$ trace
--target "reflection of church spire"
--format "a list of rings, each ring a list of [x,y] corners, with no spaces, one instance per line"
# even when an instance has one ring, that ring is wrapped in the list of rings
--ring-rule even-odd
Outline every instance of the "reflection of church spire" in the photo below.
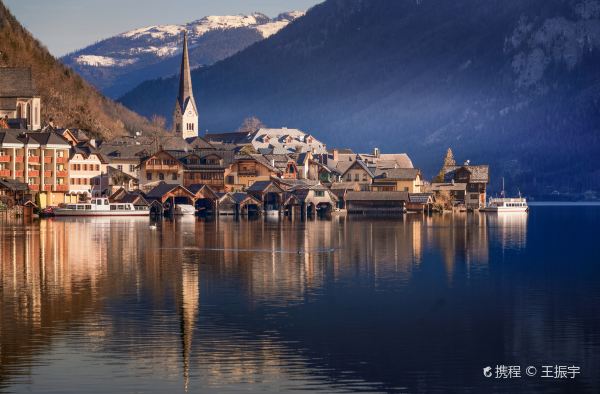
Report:
[[[182,263],[182,291],[181,298],[182,302],[181,307],[181,325],[182,347],[183,365],[184,387],[186,392],[188,391],[190,375],[190,361],[191,357],[193,333],[199,304],[199,285],[198,272],[195,267]]]

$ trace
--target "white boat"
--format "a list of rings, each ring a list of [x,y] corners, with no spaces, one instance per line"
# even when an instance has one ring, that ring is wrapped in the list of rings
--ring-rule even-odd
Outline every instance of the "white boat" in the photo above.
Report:
[[[194,215],[196,214],[196,210],[194,206],[193,205],[185,204],[176,204],[175,206],[175,210],[174,214],[177,215]]]
[[[148,207],[139,207],[129,203],[110,203],[107,198],[96,198],[84,203],[66,204],[65,206],[54,209],[54,215],[57,216],[149,216],[150,211]]]
[[[506,212],[528,212],[528,207],[527,202],[525,198],[520,197],[518,198],[491,198],[487,206],[479,210],[482,212],[499,212],[497,213]]]

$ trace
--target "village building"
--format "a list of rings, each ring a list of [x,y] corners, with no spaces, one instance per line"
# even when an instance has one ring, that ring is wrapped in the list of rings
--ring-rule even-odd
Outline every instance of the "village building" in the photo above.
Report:
[[[409,193],[401,191],[387,191],[383,192],[365,191],[356,192],[352,190],[346,194],[346,208],[349,214],[378,215],[401,214],[406,211],[406,205],[409,200]]]
[[[218,204],[218,211],[220,215],[233,215],[237,216],[240,215],[247,216],[260,214],[262,211],[262,204],[260,200],[249,194],[244,192],[228,192],[219,197]]]
[[[263,155],[257,154],[250,154],[246,155],[240,155],[236,156],[234,161],[230,167],[226,177],[225,188],[228,191],[244,191],[257,181],[268,181],[272,178],[282,174],[281,170],[273,166],[271,162],[266,159]]]
[[[261,128],[255,131],[247,132],[241,132],[206,134],[205,139],[211,143],[218,143],[227,144],[239,147],[250,146],[257,152],[263,154],[297,154],[310,152],[315,155],[321,155],[327,153],[326,145],[311,135],[298,129],[290,129],[283,127],[281,128]]]
[[[106,176],[108,163],[96,148],[89,142],[80,142],[71,147],[69,162],[69,195],[75,197],[68,200],[75,203],[78,199],[84,201],[91,197],[102,197],[107,189],[108,185]]]
[[[132,140],[131,142],[118,140],[116,141],[102,143],[99,148],[99,151],[108,162],[109,166],[122,172],[136,179],[140,179],[140,164],[143,158],[150,156],[152,151],[152,144],[137,144]]]
[[[474,165],[466,164],[461,166],[451,166],[445,167],[444,181],[447,183],[461,184],[466,186],[463,199],[464,204],[467,209],[478,209],[485,206],[487,197],[486,194],[487,185],[489,182],[489,165]]]
[[[260,153],[281,154],[303,153],[308,152],[315,154],[323,154],[327,153],[326,145],[311,135],[298,129],[289,129],[284,127],[282,128],[261,128],[252,134],[251,139],[251,144],[256,151]]]
[[[422,180],[420,170],[413,168],[377,168],[372,179],[371,191],[403,191],[411,193],[421,193]]]
[[[0,178],[0,204],[1,206],[10,208],[18,204],[22,204],[31,198],[30,192],[27,184],[13,179],[6,179]]]
[[[211,149],[194,151],[164,150],[160,151],[142,161],[140,168],[140,187],[146,191],[160,183],[166,183],[188,187],[194,184],[206,184],[216,191],[225,191],[225,178],[234,159],[234,151],[220,151]]]
[[[39,194],[40,207],[44,208],[48,205],[55,205],[66,202],[65,196],[69,189],[69,176],[68,165],[70,150],[70,145],[65,138],[55,132],[30,132],[26,130],[0,130],[0,178],[16,180],[27,184],[33,195]]]
[[[336,195],[323,185],[317,184],[318,185],[296,187],[290,191],[294,198],[286,200],[284,204],[289,215],[294,216],[298,213],[304,217],[306,216],[315,217],[318,213],[322,215],[331,213],[336,207],[338,199],[337,199]]]
[[[12,128],[31,130],[37,130],[41,129],[41,99],[33,81],[31,69],[27,68],[0,67],[0,119],[3,119],[6,124]]]
[[[277,184],[274,180],[269,181],[258,181],[256,182],[248,188],[247,192],[252,196],[261,202],[261,209],[265,211],[278,211],[282,209],[285,193],[286,195],[286,190]]]
[[[196,137],[199,135],[199,117],[198,112],[193,94],[193,90],[189,60],[187,36],[184,31],[183,40],[183,49],[181,66],[180,70],[179,91],[173,115],[173,126],[175,134],[184,139]]]

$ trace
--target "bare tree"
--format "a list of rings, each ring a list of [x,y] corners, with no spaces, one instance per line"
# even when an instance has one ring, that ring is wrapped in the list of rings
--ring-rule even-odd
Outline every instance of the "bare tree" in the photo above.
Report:
[[[245,119],[237,130],[239,132],[253,132],[258,130],[261,128],[265,127],[265,126],[260,119],[254,116],[252,116]]]

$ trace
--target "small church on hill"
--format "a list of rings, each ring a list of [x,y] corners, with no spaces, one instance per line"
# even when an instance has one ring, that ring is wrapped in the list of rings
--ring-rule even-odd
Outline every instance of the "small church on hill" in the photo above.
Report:
[[[199,136],[199,115],[193,95],[193,91],[192,84],[186,33],[184,31],[183,42],[183,50],[179,86],[179,91],[173,117],[173,126],[175,134],[180,136],[185,139]]]

